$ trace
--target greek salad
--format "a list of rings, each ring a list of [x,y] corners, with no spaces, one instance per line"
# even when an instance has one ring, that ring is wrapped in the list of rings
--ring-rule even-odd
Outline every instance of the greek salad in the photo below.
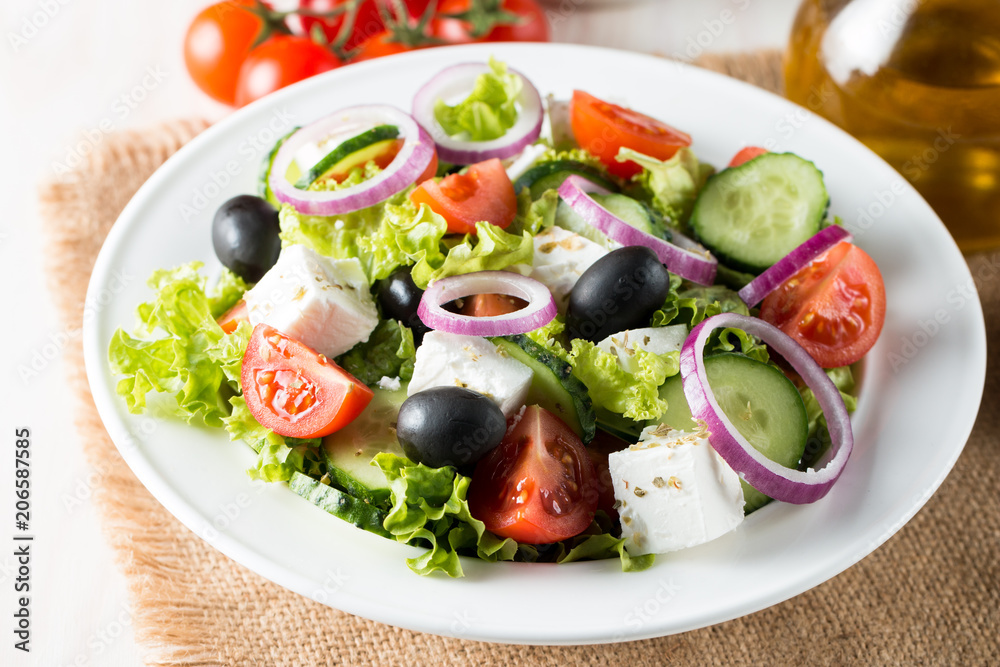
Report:
[[[804,157],[746,146],[718,171],[696,158],[690,135],[642,112],[575,90],[570,100],[544,99],[526,76],[493,61],[450,66],[420,87],[409,113],[385,104],[342,108],[281,138],[262,164],[259,195],[240,194],[215,212],[210,238],[223,269],[211,282],[196,262],[152,273],[153,298],[139,305],[136,331],[116,330],[108,351],[119,394],[133,413],[156,405],[192,423],[219,427],[257,452],[251,478],[283,483],[300,496],[360,529],[423,549],[406,563],[416,572],[462,576],[461,555],[491,561],[552,562],[618,557],[624,571],[648,568],[655,556],[714,540],[769,502],[811,503],[825,496],[845,468],[853,443],[849,412],[855,408],[853,366],[875,345],[885,317],[885,293],[878,267],[830,213],[822,172]]]

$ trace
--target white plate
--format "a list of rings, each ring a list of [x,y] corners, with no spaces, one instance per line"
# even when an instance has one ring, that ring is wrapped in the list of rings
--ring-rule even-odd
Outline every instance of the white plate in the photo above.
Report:
[[[493,45],[428,50],[348,67],[284,90],[216,124],[177,153],[137,193],[110,233],[98,259],[88,293],[97,314],[87,322],[84,340],[88,377],[100,415],[128,464],[153,495],[188,527],[230,557],[280,585],[341,610],[410,629],[470,639],[525,643],[592,643],[662,636],[717,623],[768,607],[826,581],[873,551],[913,516],[939,486],[963,448],[977,414],[985,374],[985,334],[980,304],[963,258],[933,211],[898,174],[846,133],[778,97],[732,79],[648,56],[569,45]],[[225,432],[193,428],[173,419],[130,415],[116,395],[105,355],[114,329],[133,326],[134,307],[151,295],[144,282],[151,271],[197,259],[216,269],[209,226],[216,206],[237,193],[255,192],[258,163],[277,135],[346,105],[392,102],[405,109],[419,85],[447,64],[487,58],[491,53],[527,74],[541,91],[566,98],[575,87],[628,104],[691,133],[700,158],[721,166],[742,146],[752,144],[793,151],[813,160],[824,171],[834,213],[841,216],[883,271],[889,303],[885,328],[868,361],[859,408],[853,419],[857,445],[843,477],[826,498],[807,507],[775,503],[750,516],[737,530],[707,545],[662,557],[646,572],[622,574],[617,560],[566,565],[490,564],[465,559],[466,578],[418,577],[403,562],[418,551],[358,530],[301,500],[282,485],[251,484],[243,471],[254,461],[250,448],[228,441]]]

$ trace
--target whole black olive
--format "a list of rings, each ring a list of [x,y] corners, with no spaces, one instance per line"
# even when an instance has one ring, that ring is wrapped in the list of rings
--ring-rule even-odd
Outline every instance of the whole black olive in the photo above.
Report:
[[[432,467],[452,466],[461,467],[474,463],[500,443],[506,431],[506,421],[502,412],[495,402],[482,394],[465,388],[451,386],[431,388],[414,394],[405,400],[399,410],[396,427],[397,437],[407,457],[414,461]]]
[[[257,282],[276,262],[281,249],[280,230],[278,212],[270,203],[258,197],[250,195],[240,195],[225,202],[215,213],[212,228],[212,240],[216,254],[223,265],[248,282]]]
[[[652,314],[663,305],[669,291],[669,273],[652,249],[645,246],[628,246],[616,250],[598,260],[582,274],[570,294],[566,318],[567,331],[571,337],[598,342],[610,335],[625,330],[648,326]]]
[[[396,319],[413,331],[415,343],[419,345],[423,335],[430,329],[418,318],[417,311],[423,291],[416,286],[412,278],[410,267],[400,267],[388,277],[380,281],[377,288],[377,296],[384,317]]]

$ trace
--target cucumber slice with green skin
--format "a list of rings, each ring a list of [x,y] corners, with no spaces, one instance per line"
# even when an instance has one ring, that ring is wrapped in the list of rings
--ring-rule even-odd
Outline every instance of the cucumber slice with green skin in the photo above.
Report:
[[[612,192],[617,192],[619,188],[597,169],[589,165],[573,160],[556,160],[539,164],[529,169],[516,180],[514,184],[515,193],[519,193],[524,188],[529,188],[533,199],[539,198],[546,190],[558,188],[566,178],[572,175],[578,175]]]
[[[594,201],[629,225],[643,232],[659,238],[665,238],[661,231],[663,227],[652,210],[642,202],[622,194],[610,194],[606,195],[595,194],[590,195]],[[667,232],[665,240],[671,241],[671,235]]]
[[[491,339],[501,353],[526,365],[533,370],[532,384],[526,399],[526,405],[539,405],[559,417],[574,430],[584,443],[590,442],[596,433],[595,416],[586,386],[572,374],[572,369],[569,364],[555,356],[526,336],[521,334]]]
[[[710,178],[696,200],[690,222],[695,237],[725,263],[736,269],[757,274],[768,268],[819,231],[829,203],[829,198],[821,173],[814,164],[791,153],[767,153],[738,167],[725,169]]]
[[[387,514],[383,511],[358,498],[340,490],[322,483],[306,475],[295,472],[288,483],[289,488],[321,509],[357,527],[383,537],[392,538],[391,534],[383,527]]]
[[[358,417],[345,427],[323,439],[323,453],[327,471],[333,485],[362,500],[375,505],[387,507],[391,496],[389,483],[381,469],[371,463],[376,453],[385,452],[405,456],[396,436],[395,425],[400,406],[407,397],[406,388],[404,384],[399,390],[391,391],[376,387],[372,389],[374,395],[370,403]]]
[[[363,165],[384,151],[389,142],[396,140],[399,135],[399,128],[391,125],[380,125],[342,142],[310,169],[295,183],[295,187],[304,189],[333,173],[347,173],[351,168]]]
[[[808,437],[808,421],[802,398],[795,386],[778,368],[738,354],[724,353],[705,358],[706,374],[720,407],[740,433],[759,451],[771,460],[789,468],[796,468],[804,453]],[[691,432],[696,427],[682,389],[680,374],[667,379],[660,389],[660,397],[667,402],[668,408],[659,420],[650,423],[663,423],[675,429]],[[745,514],[750,513],[769,502],[770,498],[744,482]]]
[[[286,134],[278,139],[262,163],[259,173],[258,189],[259,195],[277,208],[281,204],[274,195],[270,188],[269,181],[271,171],[274,159],[282,145],[289,137],[301,128],[297,126]],[[289,174],[291,180],[298,178],[297,166],[293,162],[289,169],[289,173],[295,170],[294,176]]]

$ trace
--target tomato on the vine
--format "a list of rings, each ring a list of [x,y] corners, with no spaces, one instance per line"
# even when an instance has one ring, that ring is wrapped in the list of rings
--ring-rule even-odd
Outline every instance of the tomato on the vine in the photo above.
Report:
[[[393,34],[389,31],[382,31],[362,42],[351,62],[359,62],[396,54],[412,50],[415,48],[422,48],[408,46],[400,42],[393,40]]]
[[[241,66],[251,50],[253,43],[265,26],[261,18],[248,9],[254,6],[253,0],[226,0],[212,5],[201,11],[191,23],[185,36],[184,53],[186,67],[196,85],[204,92],[218,101],[231,105],[235,102],[237,79]]]
[[[852,364],[862,358],[876,342],[883,326],[886,312],[885,287],[878,267],[867,253],[846,241],[842,241],[799,271],[765,298],[760,307],[760,318],[779,328],[799,343],[824,369]]]
[[[538,42],[550,41],[549,27],[544,11],[535,0],[479,0],[486,14],[500,10],[516,17],[515,23],[504,22],[495,24],[483,35],[475,36],[476,27],[473,22],[442,15],[467,13],[474,7],[475,0],[440,0],[437,10],[437,16],[430,22],[430,35],[451,43],[531,41]]]
[[[279,35],[270,39],[251,51],[240,69],[236,87],[235,101],[237,105],[243,106],[283,87],[337,67],[342,64],[339,58],[326,48],[305,37]]]
[[[340,32],[347,16],[347,12],[328,17],[324,17],[306,14],[322,14],[350,4],[351,0],[301,0],[299,9],[307,12],[300,15],[303,33],[310,37],[316,29],[320,30],[328,43],[333,43],[341,36]],[[350,33],[341,46],[346,50],[352,50],[371,37],[386,29],[379,13],[378,0],[361,0]]]

